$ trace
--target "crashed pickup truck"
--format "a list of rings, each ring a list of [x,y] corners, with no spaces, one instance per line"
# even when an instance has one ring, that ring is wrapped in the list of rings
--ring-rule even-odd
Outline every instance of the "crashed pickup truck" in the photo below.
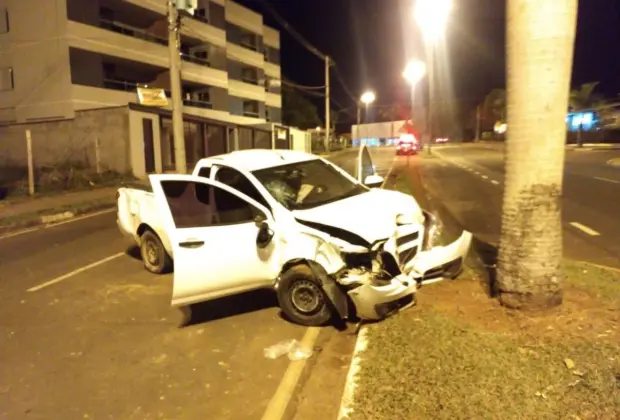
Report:
[[[422,210],[412,196],[395,191],[376,188],[383,184],[383,178],[376,174],[368,149],[364,145],[359,152],[355,177],[321,157],[297,151],[258,149],[233,152],[200,160],[192,175],[150,175],[152,192],[123,188],[118,192],[118,224],[122,232],[140,245],[145,267],[154,272],[162,272],[174,262],[172,305],[182,306],[261,288],[274,288],[281,308],[289,319],[303,325],[322,325],[335,316],[345,319],[379,320],[414,303],[417,288],[426,282],[457,277],[471,245],[471,234],[464,231],[458,240],[446,246],[434,246],[440,225],[432,215]]]

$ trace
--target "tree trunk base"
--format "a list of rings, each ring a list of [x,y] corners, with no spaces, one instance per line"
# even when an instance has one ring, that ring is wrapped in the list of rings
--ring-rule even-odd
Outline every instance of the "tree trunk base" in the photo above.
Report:
[[[551,291],[545,294],[540,294],[520,293],[499,291],[499,300],[502,305],[510,309],[516,309],[526,311],[538,311],[550,309],[561,305],[563,301],[563,293],[560,289],[556,291]]]

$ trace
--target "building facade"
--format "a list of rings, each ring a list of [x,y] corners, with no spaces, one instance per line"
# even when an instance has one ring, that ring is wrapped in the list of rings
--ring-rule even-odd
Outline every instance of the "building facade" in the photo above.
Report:
[[[175,168],[170,107],[157,108],[138,105],[137,87],[146,87],[170,90],[168,31],[165,0],[0,0],[0,162],[25,162],[25,129],[31,130],[35,165],[40,166],[75,160],[99,164],[118,172],[132,172],[138,177]],[[237,149],[257,147],[290,147],[290,142],[276,142],[277,130],[281,122],[280,61],[280,41],[278,31],[264,25],[262,16],[230,0],[198,0],[198,8],[193,16],[182,14],[180,30],[181,70],[186,152],[189,167],[200,158]]]

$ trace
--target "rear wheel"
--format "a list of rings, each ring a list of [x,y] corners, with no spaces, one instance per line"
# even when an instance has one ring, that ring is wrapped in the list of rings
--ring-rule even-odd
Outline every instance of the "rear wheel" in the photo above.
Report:
[[[152,230],[146,230],[140,238],[140,251],[144,266],[147,271],[157,274],[162,274],[170,271],[172,265],[172,261],[165,249],[159,237]]]
[[[325,294],[322,288],[316,280],[312,271],[306,264],[299,264],[286,271],[281,277],[277,291],[277,296],[280,307],[286,316],[292,321],[299,324],[307,326],[318,326],[323,325],[329,321],[332,317],[332,313]]]

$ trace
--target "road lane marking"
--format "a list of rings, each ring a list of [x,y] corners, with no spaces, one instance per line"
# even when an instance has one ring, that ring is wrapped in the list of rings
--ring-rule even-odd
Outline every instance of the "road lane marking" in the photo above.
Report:
[[[600,236],[600,233],[584,225],[577,222],[571,222],[570,225],[582,231],[591,236]]]
[[[594,177],[595,179],[612,183],[615,183],[620,184],[620,181],[610,179],[606,178],[598,177]]]
[[[34,292],[55,284],[59,283],[72,277],[83,272],[101,265],[120,257],[126,254],[125,252],[121,252],[103,259],[82,267],[48,281],[26,290],[29,292]]]
[[[51,228],[61,225],[77,222],[94,217],[114,212],[117,210],[113,208],[81,216],[74,217],[69,220],[62,221],[62,222],[47,224],[15,232],[0,236],[0,240],[18,236],[28,233],[34,232],[39,230]]]
[[[269,403],[262,417],[262,420],[278,420],[282,419],[293,394],[305,367],[307,359],[291,361],[275,393]],[[301,342],[301,347],[305,349],[313,349],[320,332],[322,328],[314,327],[309,327],[306,331]]]
[[[482,178],[484,179],[488,179],[490,178],[486,175],[482,175]]]
[[[492,180],[491,182],[496,185],[499,185],[499,181],[495,180]]]

